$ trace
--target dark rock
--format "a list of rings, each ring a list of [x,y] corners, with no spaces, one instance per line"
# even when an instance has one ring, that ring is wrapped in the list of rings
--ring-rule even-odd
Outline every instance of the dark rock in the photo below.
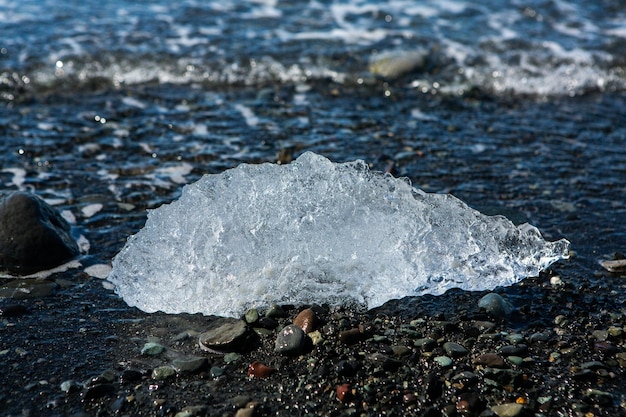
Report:
[[[504,356],[525,356],[528,352],[528,348],[527,346],[523,344],[518,344],[520,345],[507,345],[500,348],[500,354]]]
[[[238,319],[221,317],[208,324],[206,331],[199,335],[199,345],[203,350],[217,352],[219,353],[244,350],[248,346],[246,342],[251,333],[247,324],[245,321]]]
[[[139,371],[131,369],[128,369],[121,372],[119,379],[122,384],[134,382],[141,380],[143,374]]]
[[[467,349],[461,345],[457,343],[453,342],[447,342],[443,344],[443,347],[447,354],[454,358],[455,358],[467,355],[469,353]]]
[[[28,311],[25,306],[17,304],[7,304],[9,305],[0,306],[0,316],[5,317],[17,317],[22,315],[27,314]]]
[[[64,218],[52,207],[35,195],[24,192],[16,192],[4,198],[0,203],[0,267],[14,274],[24,275],[55,267],[79,255],[78,245],[70,235],[70,226]]]
[[[172,366],[176,371],[178,373],[192,373],[201,371],[208,367],[208,359],[204,357],[188,357],[186,358],[179,358],[172,361]]]
[[[115,388],[113,384],[97,384],[99,385],[94,385],[88,388],[84,393],[83,397],[84,401],[96,400],[102,397],[107,396],[113,395],[115,391]]]
[[[305,348],[306,344],[306,335],[302,329],[295,324],[291,324],[282,329],[277,336],[275,344],[275,350],[276,352],[288,355],[300,354]]]
[[[55,282],[45,279],[21,278],[17,278],[0,285],[0,298],[8,298],[18,300],[40,298],[50,295],[58,286]]]
[[[334,368],[338,376],[343,377],[350,377],[355,375],[359,367],[359,363],[355,361],[341,360],[336,364]]]
[[[485,368],[483,372],[484,378],[494,381],[501,386],[507,386],[518,387],[522,379],[522,372],[516,370],[506,369]]]
[[[480,299],[478,303],[478,307],[483,309],[494,318],[503,319],[507,318],[513,312],[514,308],[511,303],[504,299],[503,297],[496,293],[488,293]]]

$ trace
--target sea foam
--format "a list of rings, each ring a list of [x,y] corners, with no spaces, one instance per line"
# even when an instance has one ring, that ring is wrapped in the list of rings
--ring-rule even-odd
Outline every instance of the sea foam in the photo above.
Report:
[[[484,290],[515,283],[528,276],[534,276],[554,262],[567,257],[569,241],[546,242],[535,227],[525,224],[517,227],[503,216],[485,216],[451,195],[426,193],[411,186],[408,181],[370,170],[365,162],[334,163],[319,155],[308,152],[289,165],[263,164],[244,164],[217,175],[207,175],[183,189],[180,199],[149,212],[145,227],[132,237],[114,259],[109,279],[127,303],[148,312],[161,311],[172,313],[187,312],[239,317],[249,306],[261,307],[276,303],[307,304],[312,303],[355,304],[373,308],[391,299],[426,294],[441,294],[454,286],[466,290]]]

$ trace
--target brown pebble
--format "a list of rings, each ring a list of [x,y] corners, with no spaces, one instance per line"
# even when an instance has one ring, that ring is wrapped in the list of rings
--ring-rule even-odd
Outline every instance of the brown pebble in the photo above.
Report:
[[[299,313],[294,319],[293,323],[299,327],[307,334],[313,331],[315,324],[316,319],[314,311],[310,308],[306,308]]]
[[[251,378],[259,378],[261,379],[269,377],[274,371],[275,373],[275,368],[269,367],[257,361],[254,361],[249,365],[248,370],[248,376]]]
[[[493,368],[507,368],[504,359],[500,356],[494,353],[485,353],[475,357],[472,361],[472,365],[479,365],[488,367]]]
[[[342,343],[350,345],[359,342],[363,337],[363,333],[361,329],[357,328],[351,328],[353,329],[346,330],[339,333],[339,339]]]
[[[403,396],[402,400],[404,404],[413,404],[417,402],[417,397],[414,393],[410,392],[406,392]]]
[[[352,397],[352,392],[351,385],[346,383],[346,384],[337,385],[336,389],[336,393],[337,397],[341,402],[345,402],[349,401]]]

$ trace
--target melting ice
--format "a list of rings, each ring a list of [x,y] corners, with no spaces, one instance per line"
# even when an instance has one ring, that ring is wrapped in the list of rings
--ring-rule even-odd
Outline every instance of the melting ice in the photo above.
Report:
[[[391,299],[426,294],[440,294],[453,287],[469,290],[484,290],[515,283],[528,276],[534,276],[554,262],[567,257],[569,241],[546,242],[535,227],[525,224],[517,227],[504,216],[485,216],[451,195],[431,194],[412,187],[408,181],[370,170],[365,162],[334,163],[319,155],[308,152],[289,165],[245,164],[217,175],[206,175],[195,183],[185,187],[180,199],[149,212],[145,227],[130,239],[114,260],[109,279],[126,302],[145,311],[183,312],[238,316],[251,306],[261,307],[273,303],[306,304],[310,303],[355,304],[373,308]]]

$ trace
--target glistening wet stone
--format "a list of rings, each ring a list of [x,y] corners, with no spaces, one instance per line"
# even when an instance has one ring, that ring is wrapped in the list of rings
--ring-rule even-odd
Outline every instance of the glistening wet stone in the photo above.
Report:
[[[206,326],[203,333],[199,337],[199,345],[203,350],[220,352],[239,351],[248,348],[246,343],[250,335],[250,330],[246,322],[240,319],[228,318],[217,318]]]

